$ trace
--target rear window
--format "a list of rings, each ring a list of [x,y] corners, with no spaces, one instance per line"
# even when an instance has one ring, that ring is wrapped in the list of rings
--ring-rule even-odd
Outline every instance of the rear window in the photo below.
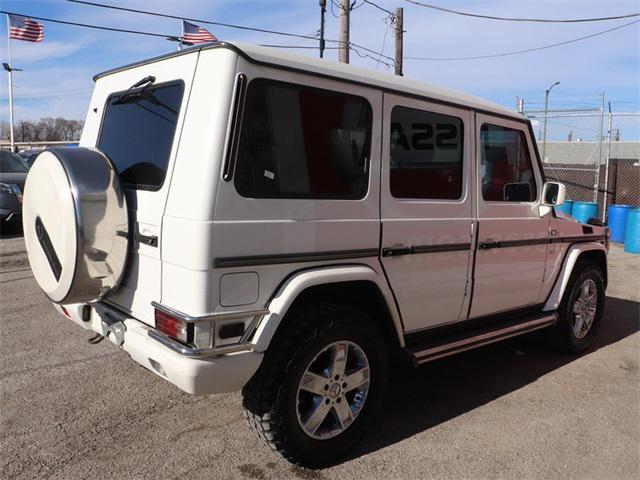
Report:
[[[236,189],[242,196],[256,198],[360,199],[365,196],[368,185],[368,168],[370,153],[371,107],[364,98],[326,90],[259,79],[252,81],[248,87],[238,150],[235,178]]]
[[[148,190],[158,190],[162,185],[165,178],[184,90],[184,84],[179,81],[113,94],[107,100],[98,144],[98,148],[112,160],[120,175],[122,183],[129,188]]]

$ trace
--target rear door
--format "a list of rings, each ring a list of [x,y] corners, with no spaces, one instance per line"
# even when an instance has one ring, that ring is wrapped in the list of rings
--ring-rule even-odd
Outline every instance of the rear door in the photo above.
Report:
[[[80,145],[97,147],[113,161],[125,189],[129,212],[131,239],[129,256],[122,286],[108,299],[136,317],[150,324],[154,322],[151,301],[161,301],[161,225],[173,165],[197,59],[196,53],[163,60],[102,77],[97,82]]]
[[[394,95],[384,94],[384,116],[381,200],[382,234],[382,263],[397,300],[406,331],[413,331],[459,320],[467,304],[473,215],[471,189],[472,116],[468,110],[435,104]]]
[[[539,209],[543,181],[534,154],[532,139],[525,123],[477,114],[476,120],[476,139],[478,147],[478,246],[475,265],[473,298],[470,314],[472,318],[533,305],[537,302],[543,280],[546,259],[550,214],[540,218]]]

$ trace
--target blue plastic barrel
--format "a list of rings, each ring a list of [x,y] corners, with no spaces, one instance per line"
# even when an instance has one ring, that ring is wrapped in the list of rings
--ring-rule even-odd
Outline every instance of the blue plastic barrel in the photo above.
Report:
[[[593,202],[574,201],[572,211],[572,216],[577,220],[582,223],[587,223],[589,219],[594,218],[598,219],[598,204]]]
[[[608,207],[607,222],[611,232],[611,241],[614,242],[620,243],[624,242],[625,234],[625,230],[628,212],[634,208],[632,205],[611,205]]]
[[[635,208],[628,212],[625,232],[624,247],[624,251],[630,253],[640,253],[640,208]]]
[[[562,212],[569,215],[572,215],[573,204],[573,200],[565,199],[564,203],[562,205],[555,207],[555,211],[558,212]]]

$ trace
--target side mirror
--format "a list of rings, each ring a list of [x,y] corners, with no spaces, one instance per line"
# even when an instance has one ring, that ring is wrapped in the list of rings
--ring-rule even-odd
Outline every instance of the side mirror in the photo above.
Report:
[[[556,182],[546,182],[543,188],[542,201],[540,205],[550,207],[559,206],[563,204],[565,200],[566,188],[564,184]]]

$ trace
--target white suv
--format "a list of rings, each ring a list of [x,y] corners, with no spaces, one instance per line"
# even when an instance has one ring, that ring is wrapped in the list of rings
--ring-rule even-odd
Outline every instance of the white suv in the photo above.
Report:
[[[283,53],[254,45],[211,43],[98,74],[79,148],[51,149],[39,155],[27,179],[24,201],[24,231],[30,264],[39,285],[60,312],[95,335],[92,342],[107,337],[140,364],[189,393],[202,394],[242,390],[248,422],[269,445],[291,461],[313,467],[330,463],[352,445],[370,424],[387,386],[390,360],[399,356],[416,365],[542,328],[557,346],[576,353],[590,346],[603,312],[607,274],[607,228],[582,224],[553,212],[564,199],[564,186],[545,181],[530,123],[518,114],[469,95],[355,67]]]

